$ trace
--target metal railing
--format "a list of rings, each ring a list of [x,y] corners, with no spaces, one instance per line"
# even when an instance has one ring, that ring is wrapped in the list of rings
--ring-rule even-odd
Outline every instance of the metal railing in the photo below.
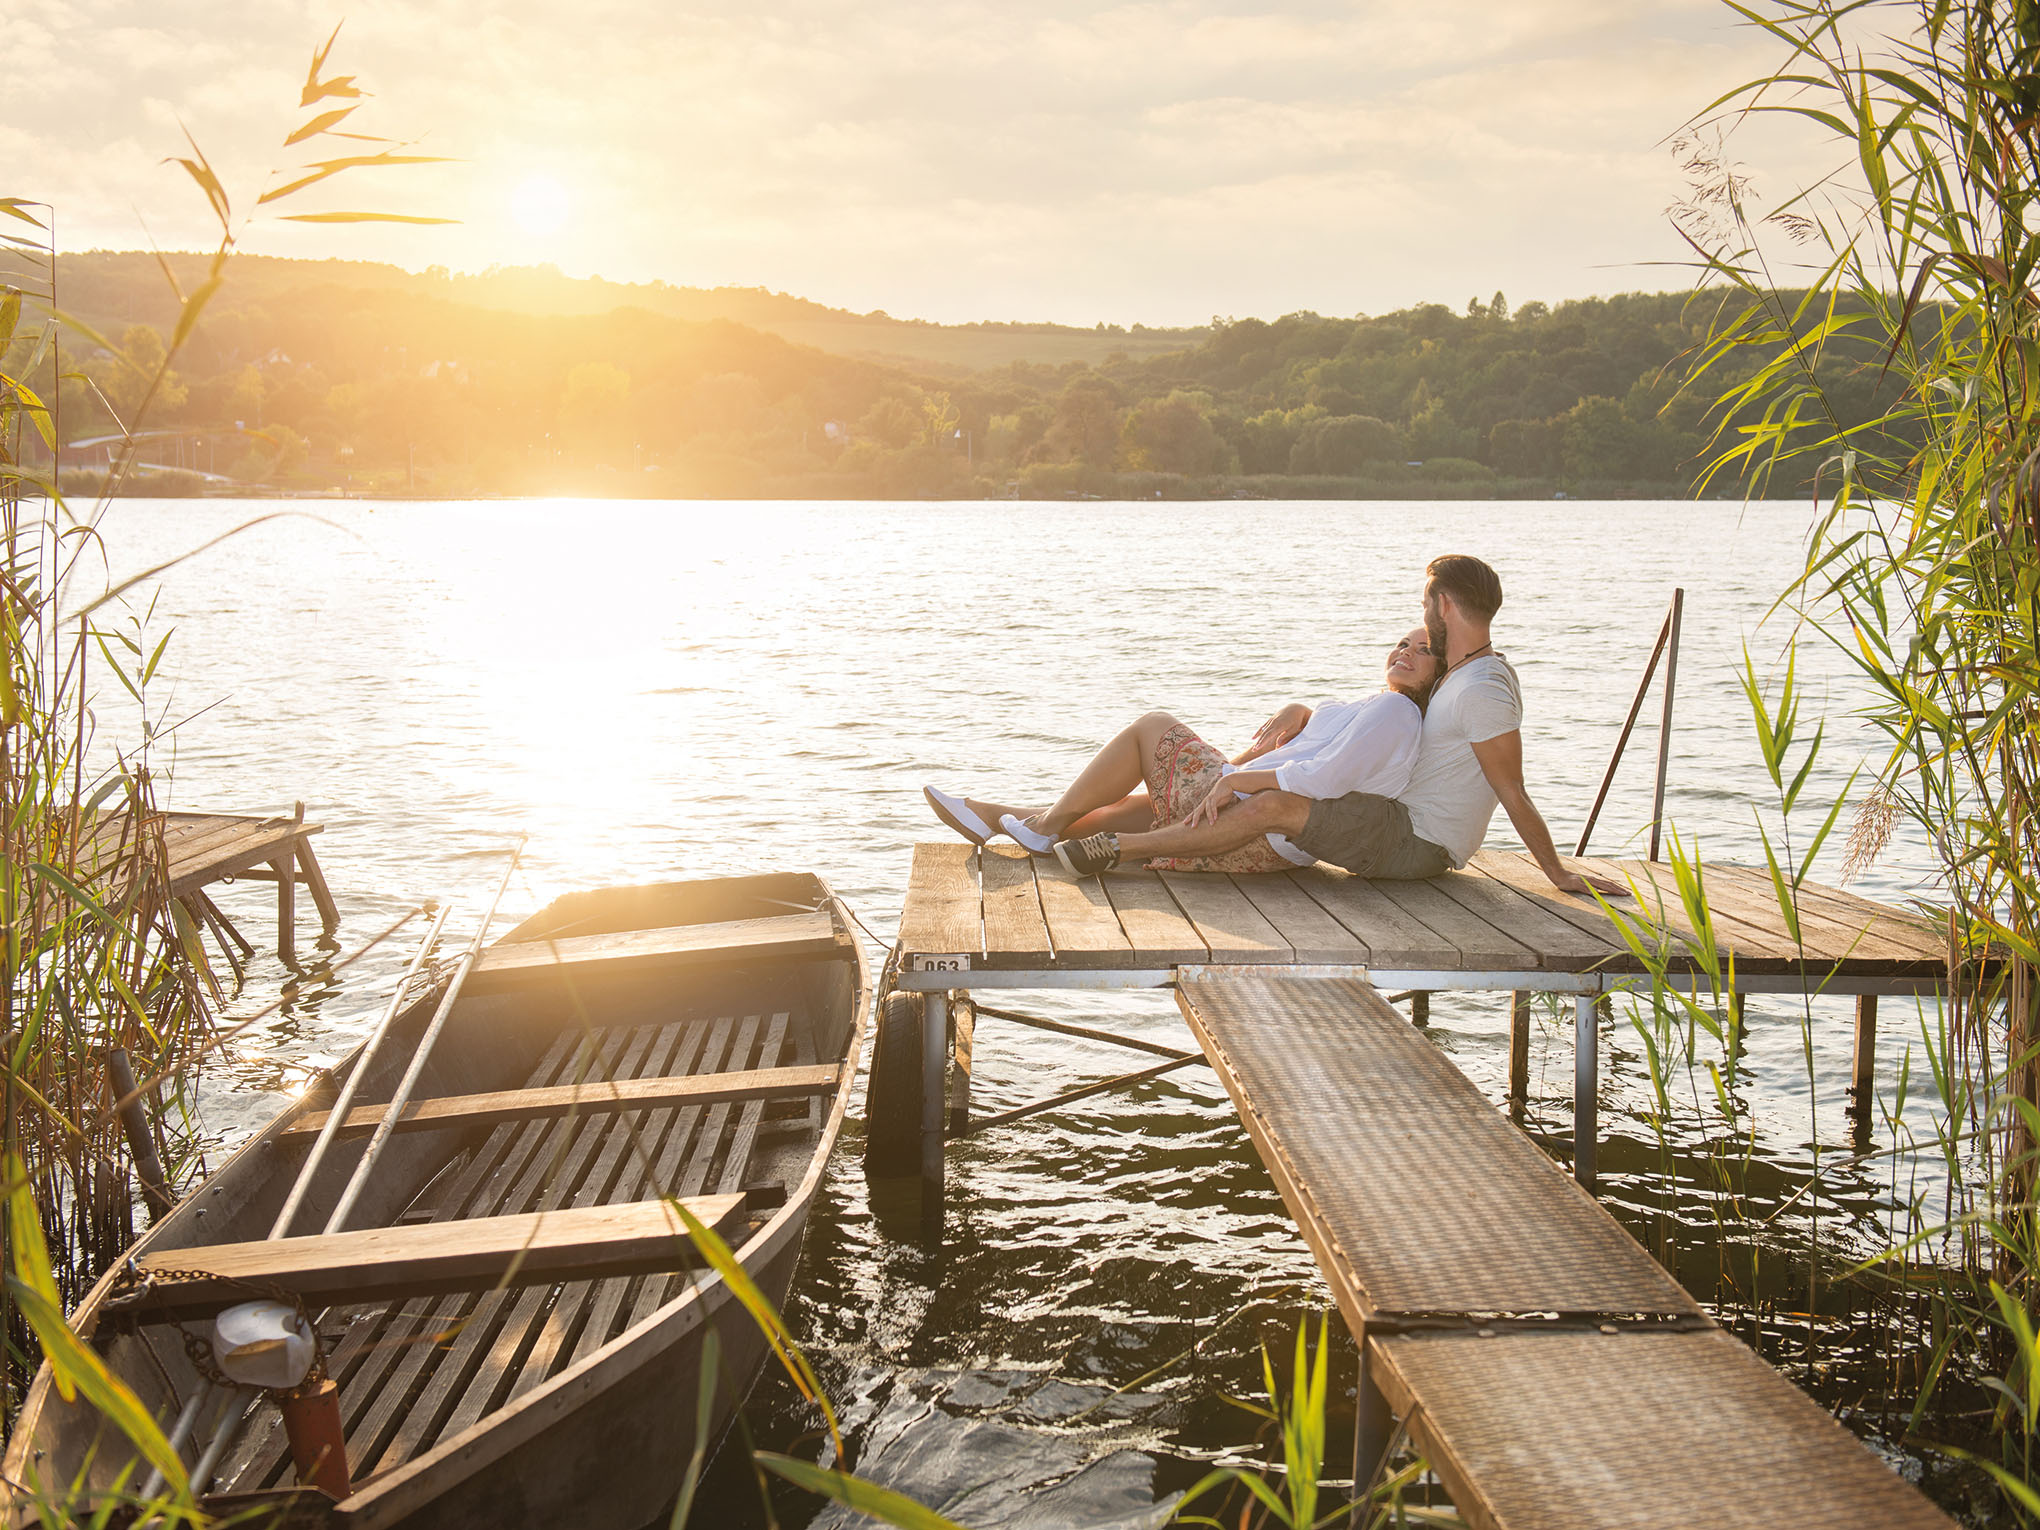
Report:
[[[1659,858],[1683,605],[1683,587],[1674,589],[1664,622],[1573,854],[1585,856],[1589,840],[1610,790],[1620,762],[1661,659],[1665,661],[1664,696],[1650,828],[1649,860],[1655,862]]]

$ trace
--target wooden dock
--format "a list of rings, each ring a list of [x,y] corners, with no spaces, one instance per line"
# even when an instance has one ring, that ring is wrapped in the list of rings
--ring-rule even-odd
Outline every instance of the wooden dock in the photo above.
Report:
[[[339,913],[309,840],[323,828],[304,819],[301,802],[294,815],[265,817],[210,813],[174,812],[160,814],[170,892],[222,941],[246,954],[253,949],[213,903],[206,890],[219,883],[235,880],[274,882],[277,887],[277,949],[285,961],[295,961],[295,889],[302,884],[310,894],[325,931],[337,927]],[[124,867],[131,863],[134,829],[126,813],[100,813],[81,840],[78,860],[91,881],[101,880],[95,867]]]
[[[1273,964],[1363,976],[1381,991],[1412,994],[1412,1016],[1423,1024],[1429,993],[1452,990],[1512,993],[1509,1093],[1520,1100],[1528,1089],[1529,994],[1570,995],[1575,1003],[1575,1167],[1591,1184],[1597,1155],[1598,1027],[1596,1001],[1647,980],[1644,966],[1594,898],[1558,893],[1525,855],[1484,850],[1466,869],[1423,881],[1372,882],[1328,868],[1243,876],[1121,869],[1100,878],[1075,879],[1054,862],[1009,849],[927,842],[916,847],[900,932],[900,989],[930,994],[929,1011],[946,1013],[944,993],[987,989],[1171,987],[1182,968]],[[1569,863],[1636,888],[1641,896],[1616,902],[1658,932],[1675,981],[1706,987],[1702,949],[1715,950],[1732,993],[1799,992],[1805,985],[1856,999],[1854,1090],[1859,1108],[1870,1103],[1878,996],[1932,994],[1945,983],[1948,957],[1945,934],[1919,915],[1810,883],[1802,887],[1800,942],[1787,931],[1766,873],[1719,864],[1705,868],[1709,930],[1696,930],[1664,863],[1586,859]]]
[[[1324,1272],[1362,1354],[1357,1476],[1385,1456],[1397,1416],[1472,1526],[1495,1530],[1791,1523],[1843,1528],[1948,1526],[1951,1521],[1708,1315],[1593,1199],[1598,1006],[1605,994],[1650,982],[1646,969],[1595,899],[1557,894],[1526,857],[1486,851],[1465,870],[1420,882],[1370,882],[1323,868],[1250,877],[1123,870],[1086,880],[1016,851],[918,844],[901,929],[895,990],[921,994],[921,1124],[931,1142],[967,1115],[967,1077],[950,1093],[948,1029],[956,1015],[956,1072],[966,1074],[974,990],[1170,986]],[[1661,863],[1586,860],[1572,864],[1634,885],[1623,906],[1665,950],[1675,980],[1705,989],[1712,954],[1731,994],[1811,990],[1855,995],[1858,1105],[1869,1103],[1877,996],[1936,993],[1949,970],[1945,937],[1929,920],[1830,888],[1803,886],[1797,940],[1779,915],[1767,874],[1709,865],[1697,925]],[[1512,993],[1510,1091],[1527,1085],[1528,993],[1570,995],[1576,1004],[1575,1180],[1570,1180],[1384,998],[1381,989],[1408,991],[1420,1025],[1425,994],[1447,989]],[[1184,1053],[1122,1083],[1197,1059]]]

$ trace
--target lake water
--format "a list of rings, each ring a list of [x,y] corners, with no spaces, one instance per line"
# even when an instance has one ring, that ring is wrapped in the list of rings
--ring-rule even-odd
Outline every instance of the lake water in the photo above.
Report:
[[[784,868],[820,871],[881,936],[892,937],[915,839],[937,837],[920,784],[1045,801],[1105,737],[1143,710],[1168,708],[1232,751],[1278,703],[1375,690],[1387,647],[1414,622],[1423,563],[1441,551],[1474,551],[1498,566],[1508,593],[1495,633],[1524,682],[1527,780],[1563,848],[1575,838],[1675,584],[1688,591],[1667,811],[1713,857],[1758,855],[1753,806],[1770,799],[1736,673],[1745,648],[1770,673],[1786,630],[1761,618],[1799,565],[1809,512],[1789,503],[939,504],[626,502],[301,504],[124,501],[104,524],[113,572],[139,570],[271,510],[290,511],[164,574],[150,630],[176,629],[150,706],[175,722],[172,807],[267,812],[305,801],[350,947],[423,897],[453,898],[474,919],[519,831],[532,839],[504,907],[514,917],[573,887]],[[1125,1522],[1218,1459],[1256,1459],[1258,1422],[1223,1399],[1257,1393],[1263,1339],[1283,1355],[1297,1319],[1328,1296],[1214,1079],[1194,1070],[955,1145],[939,1233],[909,1189],[866,1183],[853,1127],[816,1215],[789,1315],[846,1413],[865,1468],[982,1525]],[[1603,1198],[1749,1339],[1872,1437],[1884,1428],[1871,1339],[1804,1311],[1807,1263],[1839,1267],[1888,1198],[1879,1164],[1730,1247],[1704,1192],[1663,1187],[1639,1037],[1619,1015],[1604,1029]],[[1744,1091],[1757,1134],[1751,1193],[1782,1203],[1822,1151],[1847,1148],[1848,1006],[1817,1002],[1810,1069],[1791,1006],[1753,1001]],[[208,1130],[234,1141],[364,1034],[408,940],[383,949],[244,1038],[203,1098]],[[1131,1067],[1122,1051],[985,1022],[975,1101],[989,1112]],[[1504,1092],[1506,999],[1438,997],[1429,1034],[1493,1098]],[[1188,1045],[1171,1000],[1153,995],[1026,995],[1035,1011]],[[1827,792],[1873,747],[1845,672],[1813,645],[1801,673],[1828,719]],[[1570,1136],[1571,1025],[1547,1017],[1533,1041],[1530,1131],[1555,1144]],[[1602,854],[1632,848],[1649,815],[1654,699],[1594,839]],[[733,1448],[716,1463],[700,1524],[764,1523],[750,1475]],[[746,1414],[756,1443],[785,1448],[811,1425],[781,1381],[767,1379]],[[1856,887],[1889,899],[1923,889],[1924,856],[1901,842]],[[273,892],[249,883],[221,900],[252,935],[271,929]],[[1880,1069],[1889,1095],[1912,1011],[1888,1000]],[[273,997],[286,972],[271,953],[253,966],[241,1012]],[[781,1522],[805,1523],[813,1503],[783,1496]],[[1501,814],[1489,844],[1515,843]]]

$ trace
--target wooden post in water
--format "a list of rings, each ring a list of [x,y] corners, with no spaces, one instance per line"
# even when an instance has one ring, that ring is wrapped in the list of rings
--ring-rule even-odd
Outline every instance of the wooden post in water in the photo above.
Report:
[[[1581,995],[1576,999],[1575,1140],[1575,1175],[1577,1182],[1590,1191],[1594,1188],[1597,1170],[1598,1008],[1595,996]]]
[[[952,1136],[965,1132],[969,1125],[972,1058],[974,1039],[975,1006],[971,994],[959,991],[953,995],[952,1008],[954,1044],[953,1065],[948,1084],[948,1131]]]
[[[1875,994],[1858,995],[1856,1006],[1850,1113],[1865,1123],[1872,1117],[1875,1098],[1875,1034],[1878,1000]]]
[[[1508,1077],[1508,1096],[1511,1101],[1521,1102],[1527,1099],[1531,1004],[1531,995],[1525,991],[1516,991],[1511,996]]]
[[[277,877],[278,954],[285,963],[295,963],[294,921],[295,917],[295,855],[288,850],[283,857],[269,862]]]
[[[1410,1013],[1411,1023],[1418,1028],[1427,1028],[1429,1024],[1429,1005],[1430,995],[1428,991],[1418,990],[1412,992],[1410,998]]]
[[[160,1218],[172,1208],[174,1202],[154,1139],[150,1131],[129,1057],[125,1049],[116,1047],[106,1052],[105,1063],[108,1082],[116,1102],[121,1102],[117,1112],[133,1159],[144,1200],[153,1218]]]

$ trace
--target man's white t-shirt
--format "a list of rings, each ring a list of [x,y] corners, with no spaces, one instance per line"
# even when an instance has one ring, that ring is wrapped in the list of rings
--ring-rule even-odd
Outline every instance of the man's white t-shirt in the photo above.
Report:
[[[1409,812],[1413,832],[1420,838],[1445,849],[1455,865],[1463,867],[1479,849],[1498,800],[1470,746],[1521,729],[1522,701],[1516,673],[1498,653],[1467,661],[1447,675],[1433,693],[1423,719],[1421,748],[1400,799]]]
[[[1317,707],[1303,730],[1292,741],[1237,768],[1274,771],[1279,789],[1313,799],[1335,798],[1351,792],[1366,792],[1388,797],[1402,797],[1419,755],[1424,729],[1421,711],[1411,698],[1390,690],[1355,702],[1327,702]],[[1269,844],[1289,861],[1305,867],[1315,864],[1314,857],[1292,845],[1283,835],[1267,834]]]

